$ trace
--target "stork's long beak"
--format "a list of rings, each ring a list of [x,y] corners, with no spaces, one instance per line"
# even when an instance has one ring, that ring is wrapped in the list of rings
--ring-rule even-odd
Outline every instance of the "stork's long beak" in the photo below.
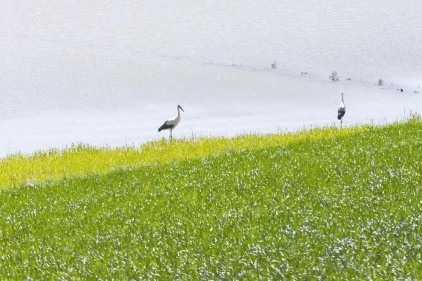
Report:
[[[184,112],[184,110],[179,104],[179,108]]]

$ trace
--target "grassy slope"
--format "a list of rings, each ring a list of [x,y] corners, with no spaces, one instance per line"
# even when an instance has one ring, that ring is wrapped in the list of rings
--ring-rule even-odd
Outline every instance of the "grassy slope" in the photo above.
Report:
[[[334,128],[319,129],[292,134],[263,136],[255,135],[243,136],[231,139],[219,138],[192,140],[182,140],[169,143],[165,140],[149,143],[138,149],[131,147],[119,149],[105,149],[86,146],[74,146],[63,151],[55,150],[37,153],[29,157],[22,155],[14,155],[0,160],[0,188],[9,188],[28,184],[43,183],[47,181],[54,181],[69,177],[77,177],[95,174],[104,174],[117,169],[155,164],[160,164],[191,159],[213,156],[228,152],[239,151],[243,149],[255,149],[264,147],[285,146],[301,140],[311,140],[328,139],[338,136],[355,134],[370,129],[367,127],[357,127],[346,130],[338,130]]]
[[[417,119],[380,128],[365,128],[340,131],[334,130],[305,132],[298,135],[263,137],[251,136],[234,140],[204,140],[199,142],[153,143],[139,151],[135,164],[141,166],[85,177],[72,177],[34,189],[16,188],[1,192],[0,223],[0,277],[21,279],[29,276],[41,279],[57,279],[61,277],[123,279],[144,277],[152,279],[253,279],[275,277],[300,278],[321,276],[336,279],[366,278],[385,279],[405,277],[422,279],[422,216],[420,210],[422,199],[422,121]],[[161,156],[160,161],[150,155]]]

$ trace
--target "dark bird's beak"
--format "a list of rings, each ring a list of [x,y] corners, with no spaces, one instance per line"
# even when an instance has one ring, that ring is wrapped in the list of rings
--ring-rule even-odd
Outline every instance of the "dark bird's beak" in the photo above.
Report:
[[[184,110],[179,104],[179,108],[184,112]]]

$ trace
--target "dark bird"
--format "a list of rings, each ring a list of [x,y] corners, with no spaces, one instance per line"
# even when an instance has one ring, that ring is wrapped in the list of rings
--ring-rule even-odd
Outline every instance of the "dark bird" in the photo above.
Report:
[[[341,93],[342,98],[341,102],[338,107],[338,114],[337,116],[338,120],[341,120],[341,128],[342,126],[343,118],[346,112],[346,109],[344,101],[344,95],[345,94]]]
[[[159,133],[162,129],[163,130],[169,129],[170,131],[170,139],[172,139],[172,130],[177,126],[180,121],[180,110],[182,110],[184,112],[183,108],[179,105],[178,104],[177,109],[178,112],[177,116],[172,119],[165,121],[161,127],[159,127],[158,131]]]

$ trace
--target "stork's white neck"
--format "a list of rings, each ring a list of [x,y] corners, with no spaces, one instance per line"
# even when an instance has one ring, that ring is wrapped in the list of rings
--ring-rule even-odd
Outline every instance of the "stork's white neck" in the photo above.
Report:
[[[176,119],[178,123],[179,122],[181,114],[180,113],[180,109],[181,108],[177,107],[177,111],[178,111]]]

